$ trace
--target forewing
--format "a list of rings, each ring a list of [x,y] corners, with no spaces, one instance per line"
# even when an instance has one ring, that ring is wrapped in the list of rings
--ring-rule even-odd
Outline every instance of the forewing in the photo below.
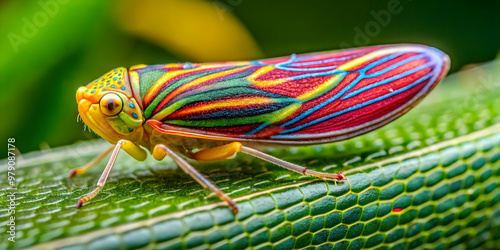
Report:
[[[249,62],[241,62],[218,64],[196,64],[191,68],[168,71],[144,91],[143,103],[148,123],[157,129],[166,133],[181,134],[200,137],[296,144],[324,142],[345,139],[377,128],[399,117],[411,108],[437,84],[447,72],[449,63],[446,55],[440,51],[429,47],[412,45],[393,45],[308,54]]]

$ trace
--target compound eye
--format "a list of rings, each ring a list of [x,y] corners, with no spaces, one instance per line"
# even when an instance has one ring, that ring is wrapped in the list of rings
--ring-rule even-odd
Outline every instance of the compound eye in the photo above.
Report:
[[[114,116],[121,112],[123,107],[123,102],[121,98],[121,97],[116,94],[112,93],[111,93],[104,95],[101,99],[99,103],[101,112],[105,115],[108,116]]]

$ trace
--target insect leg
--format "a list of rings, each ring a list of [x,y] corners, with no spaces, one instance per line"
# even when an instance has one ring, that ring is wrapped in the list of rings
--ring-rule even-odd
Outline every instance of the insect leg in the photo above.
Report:
[[[199,184],[215,193],[220,199],[228,203],[232,208],[235,215],[238,211],[238,209],[235,202],[229,197],[221,190],[191,165],[179,155],[166,146],[162,144],[157,144],[153,151],[153,155],[156,160],[161,160],[167,155],[171,157],[185,173],[189,175],[199,183]]]
[[[115,146],[113,145],[111,145],[111,146],[92,160],[86,164],[84,166],[75,168],[70,171],[67,177],[69,179],[71,179],[73,176],[78,175],[85,173],[89,170],[95,166],[105,157],[112,151]]]
[[[336,180],[344,180],[347,178],[340,172],[336,174],[313,171],[301,166],[291,163],[285,161],[269,155],[254,149],[244,146],[238,142],[234,142],[229,144],[199,151],[193,154],[193,155],[196,160],[207,161],[212,161],[226,159],[234,157],[235,153],[242,152],[264,160],[272,163],[287,169],[297,172],[304,175],[310,175],[322,178]]]
[[[340,172],[336,174],[320,172],[309,170],[307,168],[285,161],[251,148],[245,146],[241,146],[241,152],[248,154],[261,159],[267,161],[284,168],[294,171],[303,175],[309,175],[325,179],[338,180],[346,180],[346,177]]]
[[[141,158],[144,153],[144,160],[146,156],[146,152],[141,148],[129,141],[123,139],[118,141],[105,168],[98,181],[97,186],[94,190],[82,198],[77,201],[76,207],[79,208],[86,202],[94,198],[100,191],[103,187],[112,168],[120,150],[122,148],[128,153],[132,156],[137,159],[141,159]]]

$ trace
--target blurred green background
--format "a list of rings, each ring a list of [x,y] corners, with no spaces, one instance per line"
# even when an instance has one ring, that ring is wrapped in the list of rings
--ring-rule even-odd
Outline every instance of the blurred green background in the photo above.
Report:
[[[96,137],[83,129],[83,124],[76,121],[77,113],[75,94],[77,88],[88,83],[113,68],[120,66],[129,67],[135,64],[154,64],[185,61],[202,62],[233,60],[246,60],[369,45],[397,43],[419,43],[437,47],[451,56],[453,73],[465,66],[489,61],[497,57],[500,46],[500,1],[421,1],[401,0],[379,1],[313,1],[217,0],[213,1],[193,0],[104,1],[100,0],[61,0],[15,1],[11,0],[0,3],[0,85],[0,103],[2,112],[0,126],[0,138],[16,137],[16,145],[21,152],[28,152],[49,146],[54,147]]]

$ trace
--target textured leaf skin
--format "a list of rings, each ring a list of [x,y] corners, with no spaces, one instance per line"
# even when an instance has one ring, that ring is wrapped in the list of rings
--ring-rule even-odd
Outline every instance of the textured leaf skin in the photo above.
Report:
[[[152,248],[256,248],[274,247],[283,249],[296,248],[344,249],[375,248],[389,249],[393,248],[444,249],[470,247],[492,249],[500,244],[499,208],[500,160],[500,92],[499,87],[490,86],[481,91],[459,88],[459,81],[494,77],[493,83],[498,83],[498,65],[493,69],[484,69],[479,76],[453,78],[439,86],[424,102],[406,115],[383,128],[350,140],[327,145],[271,150],[272,155],[317,170],[336,172],[346,170],[349,183],[332,183],[298,175],[250,157],[240,156],[233,160],[196,165],[237,201],[241,211],[235,218],[225,204],[175,168],[175,164],[170,161],[159,163],[151,159],[141,164],[122,153],[101,195],[78,210],[74,208],[75,201],[87,193],[100,176],[100,168],[71,180],[66,182],[65,175],[72,168],[86,163],[106,146],[103,142],[86,142],[55,150],[24,155],[25,161],[15,172],[19,176],[17,216],[18,238],[15,248],[31,247],[38,249]],[[1,195],[8,191],[5,178],[0,178]],[[8,221],[4,210],[0,215],[1,221]],[[0,247],[8,246],[8,242],[2,237]],[[7,207],[6,200],[0,199],[1,208]],[[474,89],[478,90],[479,82],[472,82]],[[402,208],[401,212],[391,212],[395,208]],[[0,227],[0,233],[4,234],[6,227]],[[6,171],[2,164],[2,175]]]

